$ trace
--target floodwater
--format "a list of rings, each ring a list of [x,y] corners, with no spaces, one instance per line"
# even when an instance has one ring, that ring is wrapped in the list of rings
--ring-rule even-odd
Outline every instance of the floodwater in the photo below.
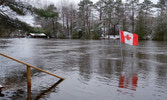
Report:
[[[66,79],[56,87],[52,88],[50,92],[47,92],[59,79],[49,75],[41,72],[31,68],[32,75],[31,73],[32,80],[31,97],[33,100],[37,99],[44,100],[167,100],[167,42],[143,41],[139,43],[139,46],[135,47],[124,44],[122,44],[122,55],[121,52],[119,40],[67,40],[45,39],[23,39],[0,39],[0,52],[45,70],[65,78]],[[26,66],[13,61],[4,57],[0,56],[0,84],[5,87],[0,94],[0,100],[26,100],[27,97]]]

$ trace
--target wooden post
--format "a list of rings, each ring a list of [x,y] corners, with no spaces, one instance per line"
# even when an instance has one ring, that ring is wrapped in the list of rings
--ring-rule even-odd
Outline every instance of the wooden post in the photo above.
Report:
[[[29,66],[27,66],[27,100],[32,100],[31,97],[31,67]]]

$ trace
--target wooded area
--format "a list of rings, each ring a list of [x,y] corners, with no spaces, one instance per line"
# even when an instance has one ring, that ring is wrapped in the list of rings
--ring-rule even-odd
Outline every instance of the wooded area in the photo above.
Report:
[[[160,40],[167,40],[167,31],[166,33],[167,26],[167,0],[159,0],[157,4],[153,4],[150,0],[145,0],[141,3],[137,0],[127,0],[124,2],[121,0],[100,0],[96,3],[94,3],[90,0],[81,0],[78,5],[71,3],[67,3],[68,1],[63,2],[59,7],[54,7],[56,6],[52,4],[47,6],[41,7],[34,7],[28,3],[17,0],[0,0],[0,36],[10,36],[14,32],[18,33],[18,29],[22,33],[37,32],[41,32],[45,33],[51,37],[60,38],[86,39],[99,39],[102,34],[107,35],[118,35],[120,30],[128,31],[139,35],[139,39],[143,40],[147,39]],[[17,19],[17,15],[23,16],[28,13],[34,16],[35,24],[42,27],[33,27]]]

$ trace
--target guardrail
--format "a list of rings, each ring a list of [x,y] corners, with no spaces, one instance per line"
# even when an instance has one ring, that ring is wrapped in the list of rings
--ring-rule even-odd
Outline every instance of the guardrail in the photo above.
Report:
[[[46,71],[37,67],[31,65],[24,62],[11,57],[6,55],[2,53],[0,53],[0,55],[12,60],[27,66],[27,91],[28,95],[27,93],[28,97],[28,98],[26,99],[31,100],[31,68],[33,68],[40,71],[45,73],[51,75],[60,79],[59,81],[63,82],[62,81],[66,79],[64,78],[59,76],[52,73]]]

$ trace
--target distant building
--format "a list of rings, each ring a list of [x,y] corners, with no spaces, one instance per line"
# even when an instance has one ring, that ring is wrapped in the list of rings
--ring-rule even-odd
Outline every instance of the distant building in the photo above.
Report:
[[[44,33],[29,33],[28,36],[28,38],[47,38],[47,35]]]

